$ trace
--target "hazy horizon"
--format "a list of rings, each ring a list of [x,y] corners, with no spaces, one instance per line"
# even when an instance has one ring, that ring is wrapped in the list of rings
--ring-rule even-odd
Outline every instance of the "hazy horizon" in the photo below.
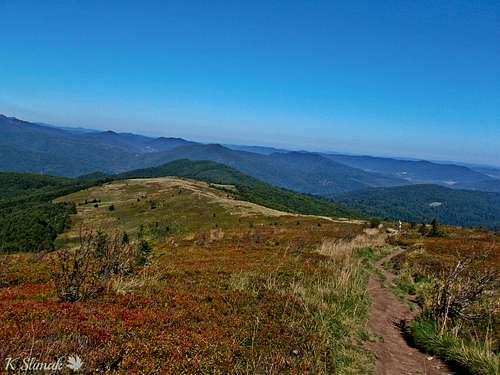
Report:
[[[499,166],[500,124],[500,4],[492,1],[423,1],[418,3],[402,0],[375,4],[369,1],[304,3],[291,1],[281,5],[267,2],[240,3],[162,2],[131,3],[115,2],[71,2],[44,4],[34,1],[5,2],[0,5],[3,21],[0,27],[1,59],[0,113],[34,122],[158,136],[180,137],[201,142],[265,146],[310,151],[331,151],[352,154],[448,161]],[[22,15],[22,28],[17,15]]]

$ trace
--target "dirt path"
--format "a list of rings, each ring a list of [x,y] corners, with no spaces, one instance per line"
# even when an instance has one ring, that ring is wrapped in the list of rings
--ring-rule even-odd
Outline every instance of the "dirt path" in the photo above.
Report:
[[[370,308],[370,318],[368,324],[371,331],[380,338],[377,342],[369,344],[369,349],[375,353],[377,359],[375,373],[379,375],[394,375],[427,374],[432,375],[453,374],[446,365],[437,359],[422,353],[416,349],[409,346],[404,339],[401,332],[402,322],[409,320],[416,315],[406,305],[396,298],[388,288],[384,288],[375,276],[371,276],[368,285],[370,297],[372,301]],[[396,254],[393,253],[377,263],[377,267],[385,274],[388,286],[392,284],[395,276],[383,268],[382,264]]]

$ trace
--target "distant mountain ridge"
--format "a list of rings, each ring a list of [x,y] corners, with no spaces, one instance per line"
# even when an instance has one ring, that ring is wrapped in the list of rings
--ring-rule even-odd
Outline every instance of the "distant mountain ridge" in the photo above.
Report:
[[[488,175],[464,166],[449,164],[438,164],[423,160],[418,161],[376,157],[368,156],[357,156],[334,154],[322,154],[330,159],[343,164],[369,172],[379,173],[385,175],[406,180],[408,184],[436,184],[449,187],[456,189],[477,190],[500,192],[500,181]]]
[[[396,178],[370,173],[335,162],[317,154],[302,152],[274,153],[266,155],[245,151],[234,150],[215,144],[206,145],[188,141],[178,138],[153,138],[127,133],[117,133],[112,131],[85,133],[71,133],[58,129],[33,124],[10,118],[0,117],[0,170],[43,173],[73,177],[100,171],[109,174],[135,169],[155,166],[178,159],[209,160],[224,164],[270,184],[304,193],[323,195],[345,192],[369,187],[401,185],[404,181]]]
[[[99,172],[113,174],[140,168],[154,167],[177,159],[208,160],[224,164],[272,185],[304,193],[326,196],[379,187],[390,187],[421,183],[429,183],[464,189],[492,191],[500,191],[500,180],[483,173],[462,166],[437,164],[424,161],[405,161],[394,159],[292,151],[256,146],[223,146],[215,144],[202,144],[179,138],[153,138],[130,133],[83,131],[69,131],[54,127],[32,123],[0,115],[0,171],[30,172],[73,177]]]

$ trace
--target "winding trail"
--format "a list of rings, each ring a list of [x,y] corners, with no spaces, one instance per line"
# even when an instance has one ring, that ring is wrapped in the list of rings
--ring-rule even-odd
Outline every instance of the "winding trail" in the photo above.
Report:
[[[370,316],[368,324],[371,331],[380,339],[367,346],[377,357],[375,373],[379,375],[405,375],[416,374],[441,375],[453,373],[445,364],[438,359],[424,354],[417,349],[409,346],[402,335],[401,328],[405,322],[410,320],[417,314],[409,309],[406,305],[395,297],[388,287],[384,288],[380,281],[373,275],[369,279],[368,290],[372,302],[369,311]],[[401,253],[402,250],[386,257],[377,262],[377,268],[385,275],[388,286],[394,283],[395,275],[384,269],[383,264],[392,257]]]

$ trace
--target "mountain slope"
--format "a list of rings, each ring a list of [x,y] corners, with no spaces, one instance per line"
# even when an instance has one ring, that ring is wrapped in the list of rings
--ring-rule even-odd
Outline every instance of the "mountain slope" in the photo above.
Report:
[[[451,189],[435,185],[413,185],[400,187],[371,189],[364,191],[350,193],[337,197],[338,201],[350,207],[359,209],[369,215],[378,216],[390,219],[420,222],[423,218],[427,221],[437,218],[440,222],[452,225],[473,226],[487,226],[491,228],[500,228],[500,193],[494,193]]]
[[[237,145],[229,144],[224,144],[223,146],[233,150],[242,151],[246,151],[264,155],[269,155],[275,153],[286,153],[290,152],[290,150],[280,149],[272,147],[260,146]]]
[[[115,145],[92,137],[88,138],[88,133],[82,134],[73,134],[60,129],[42,126],[0,115],[0,170],[9,171],[30,172],[69,176],[75,176],[100,170],[107,172],[113,171],[125,160],[133,156],[124,145]]]
[[[322,199],[274,187],[255,179],[227,166],[210,161],[178,160],[156,167],[131,171],[114,176],[114,178],[146,178],[170,176],[184,177],[216,184],[233,185],[236,189],[238,198],[279,210],[304,214],[331,216],[354,217],[359,217],[360,213],[355,210],[347,209],[341,205]],[[232,188],[227,191],[233,193]]]

